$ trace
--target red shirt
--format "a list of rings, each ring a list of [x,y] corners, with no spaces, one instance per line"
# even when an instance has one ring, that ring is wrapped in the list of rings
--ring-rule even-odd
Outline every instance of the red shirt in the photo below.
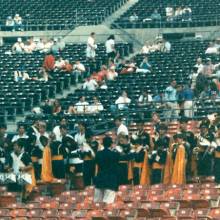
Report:
[[[50,71],[54,69],[55,63],[55,59],[53,55],[47,55],[44,60],[43,67],[47,70],[45,71]]]

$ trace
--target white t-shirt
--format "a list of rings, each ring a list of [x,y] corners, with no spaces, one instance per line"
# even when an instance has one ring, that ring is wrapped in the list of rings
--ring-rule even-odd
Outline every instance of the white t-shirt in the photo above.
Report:
[[[59,126],[55,126],[53,130],[54,135],[55,134],[57,142],[58,141],[62,141],[62,136],[60,130],[60,126],[58,125]]]
[[[85,70],[86,70],[84,65],[81,63],[77,64],[76,64],[73,66],[74,70],[80,71],[81,72],[85,72]]]
[[[74,106],[77,112],[77,113],[81,113],[85,112],[86,108],[88,108],[89,103],[87,102],[79,102],[74,105],[76,106]]]
[[[118,109],[121,110],[128,104],[130,104],[131,100],[132,99],[127,98],[129,97],[125,98],[121,96],[115,101],[116,106],[117,105],[118,105]]]
[[[18,135],[14,135],[12,139],[12,142],[18,141],[16,140],[23,138],[21,139],[26,139],[29,137],[25,134],[21,135],[23,136]]]
[[[107,40],[105,44],[106,48],[106,53],[110,53],[114,51],[113,49],[115,44],[115,41],[112,39],[108,39],[110,40]]]
[[[117,135],[120,135],[118,134],[123,133],[124,135],[128,135],[129,134],[128,129],[124,124],[122,124],[118,127],[117,131]]]
[[[96,113],[104,110],[103,105],[100,103],[96,103],[98,104],[93,104],[88,107],[88,111],[91,113]]]
[[[98,85],[96,81],[94,79],[90,79],[92,80],[86,81],[83,85],[83,89],[90,91],[95,91]]]
[[[218,54],[219,52],[218,53],[218,48],[214,47],[210,47],[206,49],[208,50],[205,51],[205,54]]]
[[[95,40],[94,38],[90,36],[89,38],[88,36],[87,44],[87,48],[94,49],[96,49]]]

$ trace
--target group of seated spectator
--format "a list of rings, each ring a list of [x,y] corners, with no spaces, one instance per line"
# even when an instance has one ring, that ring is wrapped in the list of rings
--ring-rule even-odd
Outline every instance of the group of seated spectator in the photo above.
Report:
[[[170,6],[168,6],[165,8],[166,16],[167,21],[171,22],[174,21],[192,21],[192,9],[188,6],[180,6],[175,8]]]
[[[35,52],[44,53],[52,52],[54,54],[58,54],[62,51],[63,51],[65,47],[65,43],[62,39],[61,37],[47,40],[45,39],[39,38],[35,38],[31,37],[25,41],[22,40],[22,38],[18,38],[16,43],[12,46],[12,53],[20,54],[27,53],[31,53]]]
[[[19,14],[15,14],[14,19],[12,16],[8,16],[5,23],[6,29],[8,31],[23,31],[24,29],[23,25],[23,21],[22,17]]]
[[[140,53],[143,54],[147,54],[157,51],[168,53],[171,51],[171,43],[167,40],[163,39],[159,39],[152,43],[149,43],[147,40],[142,48]]]

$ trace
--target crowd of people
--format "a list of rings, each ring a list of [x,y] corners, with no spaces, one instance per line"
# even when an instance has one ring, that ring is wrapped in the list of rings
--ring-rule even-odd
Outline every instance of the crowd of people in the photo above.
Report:
[[[175,135],[170,135],[168,131],[168,124],[161,121],[157,113],[152,113],[152,119],[153,133],[147,133],[143,121],[137,122],[137,130],[131,133],[120,117],[115,117],[115,131],[113,131],[113,138],[107,134],[101,141],[94,138],[90,129],[87,129],[85,124],[81,122],[76,123],[76,133],[73,134],[68,127],[68,122],[65,118],[61,118],[59,123],[50,131],[47,130],[47,124],[43,121],[36,119],[30,127],[19,124],[17,134],[11,137],[7,134],[7,125],[1,124],[0,128],[0,168],[1,178],[12,187],[19,185],[21,177],[26,185],[24,189],[25,199],[36,185],[36,181],[51,182],[57,179],[62,179],[66,178],[70,182],[71,188],[75,188],[95,184],[96,190],[94,199],[98,202],[100,193],[103,189],[107,189],[111,191],[110,195],[105,202],[113,202],[115,193],[120,185],[132,184],[136,185],[141,184],[155,184],[162,183],[183,184],[195,177],[200,176],[209,176],[214,175],[216,183],[220,183],[220,172],[219,167],[220,159],[220,130],[219,117],[215,115],[204,120],[200,123],[198,135],[187,128],[188,119],[184,118],[180,119],[180,125],[179,129]]]
[[[14,19],[12,16],[8,16],[6,20],[5,25],[7,31],[24,31],[23,19],[22,18],[19,14],[15,14]]]
[[[23,42],[22,38],[18,38],[17,40],[12,47],[12,53],[18,54],[29,53],[37,52],[42,53],[46,53],[51,52],[56,55],[63,51],[65,48],[65,43],[62,39],[61,37],[48,39],[38,38],[31,37],[24,41]]]

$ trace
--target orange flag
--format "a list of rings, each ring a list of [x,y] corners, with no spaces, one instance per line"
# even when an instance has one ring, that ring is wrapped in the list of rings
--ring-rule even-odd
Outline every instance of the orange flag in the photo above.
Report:
[[[148,153],[146,150],[145,153],[143,164],[141,175],[140,181],[140,185],[150,184],[150,171],[148,161]]]
[[[186,180],[185,173],[186,166],[185,153],[185,149],[183,145],[179,145],[176,153],[176,157],[174,162],[173,173],[171,180],[171,183],[174,184],[184,184]]]
[[[170,153],[168,151],[167,154],[166,161],[164,169],[163,182],[165,184],[169,184],[171,179],[172,171],[172,158]]]
[[[42,165],[41,178],[43,182],[53,182],[54,178],[52,172],[52,163],[51,154],[51,150],[49,146],[46,146],[43,151],[43,158]]]

